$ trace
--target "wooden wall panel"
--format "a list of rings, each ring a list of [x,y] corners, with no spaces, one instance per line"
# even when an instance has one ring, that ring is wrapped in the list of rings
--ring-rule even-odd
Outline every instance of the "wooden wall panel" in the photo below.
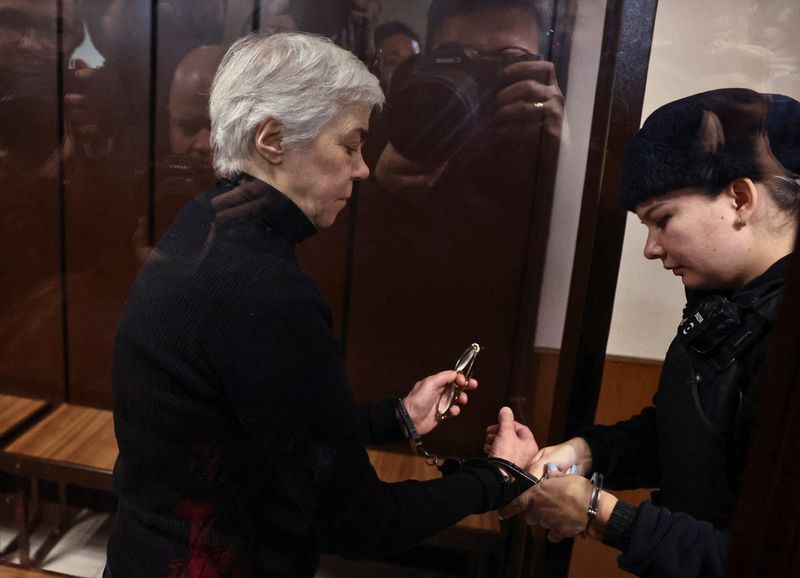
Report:
[[[609,425],[637,414],[645,407],[649,405],[656,391],[661,370],[662,361],[607,356],[604,363],[598,404],[594,423]],[[560,352],[554,349],[536,348],[534,355],[534,374],[536,381],[535,396],[528,410],[531,419],[525,423],[532,429],[540,447],[560,443],[562,439],[547,439],[550,426],[552,401],[554,397]],[[619,569],[616,560],[620,552],[593,540],[575,540],[569,567],[569,578],[620,578],[631,575]],[[650,489],[614,492],[617,497],[632,504],[638,504],[650,497]]]
[[[72,142],[65,155],[65,234],[68,364],[67,398],[74,403],[110,408],[112,354],[117,322],[139,264],[134,240],[138,223],[148,212],[148,171],[149,163],[148,132],[150,113],[151,64],[150,60],[152,11],[150,0],[138,0],[127,3],[98,3],[87,13],[88,25],[97,48],[106,59],[102,69],[75,70],[66,103],[77,96],[83,99],[82,106],[67,109],[66,122]],[[146,234],[137,236],[142,247],[147,245]]]
[[[658,361],[623,358],[608,356],[605,361],[597,409],[594,423],[609,425],[628,418],[636,414],[645,407],[649,406],[657,389],[662,363]],[[569,578],[583,578],[589,576],[596,578],[620,578],[632,575],[619,569],[617,561],[620,552],[593,540],[575,540],[569,571]],[[613,492],[620,500],[636,505],[650,498],[650,489]]]
[[[42,0],[34,3],[14,3],[4,11],[3,18],[7,19],[0,44],[0,219],[0,269],[3,273],[0,285],[0,391],[46,398],[57,401],[63,399],[62,235],[60,216],[62,211],[60,145],[62,134],[60,119],[64,62],[58,55],[60,44],[73,45],[81,36],[74,28],[74,4],[62,5],[56,0]],[[59,28],[59,15],[66,26]]]
[[[657,387],[662,365],[660,361],[625,358],[609,356],[605,360],[595,423],[609,425],[633,416],[650,404]],[[616,560],[620,552],[593,540],[575,540],[569,570],[569,578],[621,578],[631,575],[619,569]],[[537,385],[537,395],[530,414],[535,418],[529,424],[541,445],[556,443],[562,440],[544,440],[555,385],[559,354],[558,350],[538,349],[535,353]],[[614,492],[618,498],[635,505],[650,498],[650,490],[639,490]]]

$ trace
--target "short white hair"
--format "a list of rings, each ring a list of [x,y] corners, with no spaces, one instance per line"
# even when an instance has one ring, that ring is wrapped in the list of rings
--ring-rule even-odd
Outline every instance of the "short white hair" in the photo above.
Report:
[[[363,104],[378,110],[383,104],[385,99],[378,80],[355,55],[337,46],[327,38],[303,33],[281,33],[273,35],[255,34],[240,38],[228,49],[215,75],[210,97],[211,141],[214,152],[214,167],[222,176],[230,176],[244,169],[253,154],[256,127],[266,118],[271,117],[281,123],[282,141],[285,146],[298,148],[315,139],[321,132],[348,104]]]

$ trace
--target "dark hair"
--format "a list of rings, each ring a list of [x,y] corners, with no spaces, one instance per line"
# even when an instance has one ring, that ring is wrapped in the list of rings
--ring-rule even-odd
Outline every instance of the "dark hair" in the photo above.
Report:
[[[769,110],[766,123],[770,146],[777,159],[786,170],[786,174],[777,174],[763,181],[770,190],[776,203],[780,209],[792,213],[796,216],[800,216],[800,102],[788,96],[777,94],[766,94],[769,101]]]
[[[626,150],[619,192],[620,203],[631,212],[643,201],[678,189],[695,188],[711,197],[717,196],[729,183],[738,178],[750,178],[767,186],[781,209],[795,213],[800,210],[800,191],[794,179],[800,163],[800,103],[783,95],[769,95],[742,88],[727,88],[700,93],[666,104],[651,114],[634,137]]]
[[[787,175],[774,175],[762,181],[761,183],[767,187],[779,209],[796,217],[800,217],[800,175],[796,174],[791,174]]]
[[[546,32],[548,23],[545,16],[545,12],[539,0],[432,0],[428,12],[426,43],[426,50],[431,50],[433,46],[433,40],[448,20],[458,15],[466,15],[478,10],[493,9],[499,8],[503,9],[518,8],[528,13],[536,25],[539,36],[540,53],[546,37]]]
[[[374,44],[376,48],[384,41],[391,36],[399,34],[405,36],[418,43],[421,41],[418,35],[411,27],[404,23],[399,21],[388,21],[381,24],[375,28],[373,35]]]

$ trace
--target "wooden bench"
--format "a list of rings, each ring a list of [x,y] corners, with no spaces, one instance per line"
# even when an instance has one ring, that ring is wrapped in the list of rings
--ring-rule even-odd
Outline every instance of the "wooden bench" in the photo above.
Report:
[[[49,404],[46,400],[28,398],[4,394],[0,394],[0,441],[9,439],[16,433],[22,429],[44,413],[49,408]]]
[[[66,490],[67,484],[108,491],[112,485],[112,471],[118,452],[113,426],[113,419],[111,411],[67,404],[62,404],[51,413],[7,444],[0,452],[0,470],[16,476],[21,480],[30,478],[30,491],[22,482],[18,484],[15,507],[16,519],[18,530],[17,551],[21,565],[28,567],[32,564],[29,548],[29,537],[31,528],[38,521],[40,508],[38,486],[39,479],[57,482],[61,508],[58,528],[33,559],[34,564],[42,559],[68,525]]]

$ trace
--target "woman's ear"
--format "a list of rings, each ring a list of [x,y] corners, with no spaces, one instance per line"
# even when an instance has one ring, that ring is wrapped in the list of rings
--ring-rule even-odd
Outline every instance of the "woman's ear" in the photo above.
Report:
[[[760,192],[754,182],[749,178],[739,178],[731,182],[727,188],[727,192],[730,196],[733,202],[737,217],[737,222],[743,227],[742,223],[747,224],[752,218],[758,206],[760,198]]]
[[[271,117],[267,117],[257,126],[255,134],[255,151],[257,155],[263,159],[270,165],[277,165],[282,163],[284,151],[284,147],[282,141],[281,124],[275,119]]]

